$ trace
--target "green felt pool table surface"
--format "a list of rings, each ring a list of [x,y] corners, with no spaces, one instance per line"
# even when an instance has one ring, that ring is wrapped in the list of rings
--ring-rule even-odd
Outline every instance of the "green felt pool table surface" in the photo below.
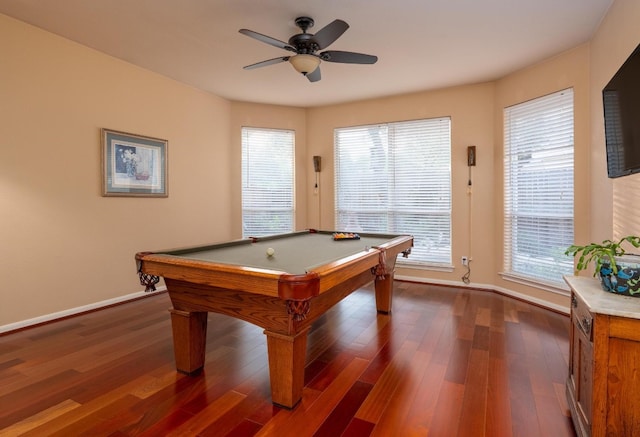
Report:
[[[259,239],[255,242],[248,240],[206,247],[164,252],[168,255],[182,257],[186,259],[198,260],[218,263],[281,271],[293,274],[302,274],[312,271],[315,267],[339,260],[363,251],[368,251],[385,243],[396,236],[382,235],[358,234],[360,239],[350,239],[334,240],[332,232],[303,232]],[[270,247],[275,251],[273,256],[268,256],[267,251]]]

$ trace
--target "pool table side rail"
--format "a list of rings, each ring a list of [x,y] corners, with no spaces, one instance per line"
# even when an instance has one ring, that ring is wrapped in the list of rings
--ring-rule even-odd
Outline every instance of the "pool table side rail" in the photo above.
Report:
[[[261,237],[249,237],[228,241],[207,244],[200,246],[191,246],[181,247],[165,250],[148,252],[150,253],[172,255],[178,256],[187,255],[196,252],[206,251],[223,248],[237,246],[248,245],[259,242],[273,240],[312,233],[329,233],[325,231],[305,230],[303,231],[298,231],[286,234],[280,234]]]
[[[213,243],[207,244],[200,246],[193,246],[179,247],[166,250],[158,251],[145,252],[145,253],[162,254],[170,255],[179,256],[187,255],[194,252],[205,251],[209,250],[235,246],[248,245],[254,242],[252,239],[245,238],[219,243]]]
[[[163,254],[136,254],[136,258],[141,264],[141,270],[147,274],[196,283],[210,286],[242,291],[251,290],[256,293],[278,297],[278,279],[286,272],[265,269],[217,263]]]

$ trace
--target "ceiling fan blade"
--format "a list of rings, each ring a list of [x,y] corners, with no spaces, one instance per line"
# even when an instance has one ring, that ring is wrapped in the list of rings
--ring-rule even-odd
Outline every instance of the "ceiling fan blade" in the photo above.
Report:
[[[263,61],[243,67],[246,70],[258,68],[262,67],[279,63],[288,61],[290,57],[288,56],[284,56],[286,57],[280,57],[267,60]]]
[[[323,49],[327,47],[340,37],[349,27],[347,23],[341,20],[337,19],[332,22],[314,34],[312,40],[315,41],[319,49]]]
[[[295,52],[297,51],[294,47],[287,43],[265,35],[252,31],[248,29],[240,29],[239,31],[240,33],[270,45],[287,50]]]
[[[321,59],[328,62],[344,63],[361,64],[372,64],[376,63],[378,59],[377,56],[351,52],[341,51],[326,51],[319,54]]]
[[[307,79],[311,82],[316,82],[320,80],[321,78],[321,73],[319,65],[313,72],[309,73],[306,75]]]

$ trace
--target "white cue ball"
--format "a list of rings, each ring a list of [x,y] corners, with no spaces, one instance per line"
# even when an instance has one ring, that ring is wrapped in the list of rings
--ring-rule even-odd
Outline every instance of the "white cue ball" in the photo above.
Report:
[[[268,257],[272,257],[274,255],[275,251],[274,249],[270,247],[266,251],[266,253]]]

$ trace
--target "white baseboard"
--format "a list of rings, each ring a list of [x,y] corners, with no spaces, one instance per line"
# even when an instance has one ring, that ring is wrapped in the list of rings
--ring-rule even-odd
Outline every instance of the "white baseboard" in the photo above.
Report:
[[[453,286],[463,288],[467,288],[480,289],[488,291],[495,292],[509,296],[564,314],[568,315],[570,314],[570,310],[569,306],[560,305],[511,290],[493,285],[487,284],[468,284],[458,281],[436,280],[426,278],[400,275],[395,275],[394,279],[402,281],[402,280],[410,282],[425,283],[437,285]]]
[[[161,292],[166,290],[166,286],[162,286],[152,293],[147,293],[142,291],[99,302],[54,313],[6,325],[0,326],[0,334],[6,332],[23,329],[32,326],[75,315],[135,299],[152,294]],[[569,307],[555,304],[545,300],[536,298],[504,288],[486,284],[475,284],[471,285],[456,281],[436,280],[418,277],[399,275],[395,275],[395,279],[402,281],[440,285],[453,286],[463,288],[483,289],[487,291],[496,292],[538,305],[567,315],[570,313]]]
[[[10,324],[0,326],[0,333],[8,332],[22,329],[44,323],[98,309],[116,304],[159,293],[166,290],[166,286],[161,286],[154,292],[146,292],[142,291],[94,303],[87,305],[66,310]]]

